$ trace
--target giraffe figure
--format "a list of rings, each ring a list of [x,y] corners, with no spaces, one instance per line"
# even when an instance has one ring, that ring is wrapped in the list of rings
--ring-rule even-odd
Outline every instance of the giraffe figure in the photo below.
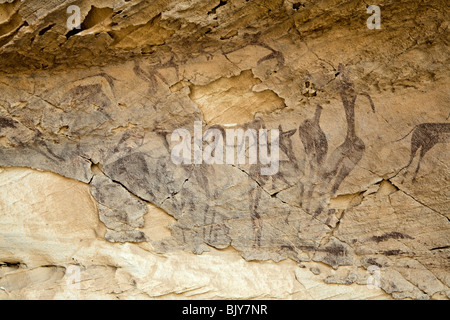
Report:
[[[244,48],[251,45],[262,47],[272,52],[258,60],[257,65],[258,65],[265,61],[272,59],[276,59],[277,63],[277,67],[282,67],[285,63],[285,59],[283,53],[274,49],[265,43],[260,39],[262,34],[261,31],[255,34],[251,34],[245,33],[243,37],[247,42],[245,44],[235,47],[230,50],[226,50],[226,51],[222,49],[222,53],[228,61],[229,60],[228,56],[229,54]]]
[[[340,64],[338,70],[342,78],[339,85],[341,99],[344,107],[347,124],[347,133],[344,142],[334,150],[332,154],[328,158],[324,166],[320,175],[321,179],[324,183],[325,193],[331,194],[331,196],[335,195],[341,184],[359,162],[362,158],[365,150],[365,145],[361,138],[357,136],[355,128],[355,105],[358,94],[354,91],[354,86],[344,69],[344,65]],[[325,208],[322,200],[314,213],[314,217],[318,216]],[[374,113],[376,111],[371,97],[366,93],[361,93],[368,98]]]
[[[148,71],[143,70],[140,65],[138,60],[135,60],[135,65],[133,70],[138,77],[145,81],[149,82],[149,87],[148,91],[150,95],[157,91],[158,82],[157,77],[168,86],[170,86],[169,82],[166,79],[159,71],[161,69],[170,68],[174,68],[178,77],[179,70],[178,66],[174,61],[175,56],[172,56],[170,60],[163,64],[153,67],[148,68]]]
[[[284,154],[286,155],[289,160],[280,160],[280,170],[275,174],[271,176],[273,184],[279,180],[286,185],[290,184],[288,180],[286,179],[282,170],[281,169],[282,166],[291,165],[296,173],[299,168],[297,158],[293,150],[292,140],[292,136],[296,133],[297,129],[289,130],[285,132],[280,124],[278,128],[279,132],[279,147]],[[260,177],[267,180],[269,176],[262,176]],[[269,145],[270,148],[270,142]]]
[[[278,128],[279,132],[279,146],[281,150],[285,153],[288,158],[293,164],[296,169],[298,169],[298,161],[293,150],[292,142],[291,138],[295,133],[298,130],[294,129],[286,131],[285,130],[284,132],[281,125],[280,124]]]
[[[314,181],[318,168],[324,163],[328,150],[328,143],[325,134],[319,125],[321,113],[323,108],[317,103],[315,114],[313,118],[305,120],[299,127],[299,135],[304,147],[304,150],[307,156],[307,161],[305,165],[305,175],[307,171],[308,173],[306,177],[309,182]],[[311,184],[308,189],[306,198],[304,198],[305,184],[300,184],[300,196],[303,205],[305,203],[305,210],[309,210],[310,201],[314,190],[314,184]],[[309,172],[307,169],[309,165]]]
[[[305,153],[312,159],[309,163],[311,169],[315,169],[319,165],[323,164],[325,158],[328,151],[328,145],[325,133],[324,133],[319,124],[321,113],[323,108],[317,103],[315,114],[313,119],[308,119],[303,122],[299,127],[299,135],[304,147]]]
[[[418,163],[415,171],[413,177],[412,182],[415,183],[417,175],[420,169],[421,163],[426,153],[438,143],[450,143],[450,123],[422,123],[413,128],[407,135],[397,141],[403,140],[412,133],[411,142],[411,147],[410,158],[405,170],[404,176],[406,176],[415,157],[420,148],[420,153]]]

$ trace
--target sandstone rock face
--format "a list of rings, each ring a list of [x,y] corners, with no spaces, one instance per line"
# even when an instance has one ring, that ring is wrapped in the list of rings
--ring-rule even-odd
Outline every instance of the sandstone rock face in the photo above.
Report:
[[[130,299],[135,298],[243,298],[317,299],[336,298],[371,299],[448,299],[450,295],[450,183],[450,118],[448,26],[448,7],[445,1],[381,1],[381,29],[368,29],[366,5],[358,1],[143,1],[5,1],[0,1],[0,258],[0,298],[78,298]],[[68,30],[71,4],[80,10],[80,29]],[[239,131],[246,145],[239,148]]]

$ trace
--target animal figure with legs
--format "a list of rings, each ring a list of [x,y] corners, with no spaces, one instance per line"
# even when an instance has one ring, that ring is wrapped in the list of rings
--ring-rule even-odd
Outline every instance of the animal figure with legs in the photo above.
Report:
[[[304,150],[307,156],[307,160],[305,164],[304,175],[307,180],[300,184],[300,197],[305,210],[308,212],[314,189],[314,184],[308,184],[306,183],[314,181],[320,167],[324,163],[328,150],[328,143],[325,134],[319,125],[321,113],[323,108],[318,103],[317,105],[314,118],[305,120],[299,127],[299,135],[304,147]],[[305,196],[305,187],[306,189],[306,199]]]
[[[361,138],[357,137],[355,125],[355,106],[358,93],[354,90],[354,86],[347,74],[342,64],[340,64],[338,70],[341,75],[341,80],[339,84],[339,89],[342,102],[344,107],[347,124],[347,133],[344,142],[334,150],[332,154],[327,158],[319,173],[320,181],[322,187],[320,191],[320,195],[334,196],[342,183],[362,158],[365,150],[365,145]],[[325,207],[323,199],[319,199],[319,203],[313,215],[315,217],[322,213]],[[366,93],[360,93],[368,98],[373,112],[375,112],[374,104],[370,96]],[[309,194],[313,195],[314,186]]]
[[[426,153],[432,149],[436,144],[441,143],[450,143],[450,123],[423,123],[416,126],[406,135],[402,138],[396,141],[400,141],[404,139],[412,133],[411,142],[411,147],[410,158],[405,170],[404,177],[408,174],[410,167],[419,149],[420,149],[420,153],[418,163],[415,171],[413,177],[412,182],[415,182],[418,173],[420,169],[421,163]],[[402,183],[405,181],[403,179]]]

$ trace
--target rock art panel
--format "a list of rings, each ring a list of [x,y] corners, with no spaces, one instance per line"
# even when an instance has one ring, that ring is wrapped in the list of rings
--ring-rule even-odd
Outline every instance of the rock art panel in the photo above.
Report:
[[[446,2],[436,0],[433,5],[411,1],[384,4],[381,30],[366,28],[366,8],[355,1],[294,3],[287,1],[210,2],[206,1],[111,1],[80,1],[81,29],[66,30],[66,7],[76,2],[7,2],[0,5],[0,166],[6,170],[41,170],[83,185],[95,205],[96,225],[92,243],[98,243],[103,258],[89,272],[96,275],[100,268],[129,290],[145,295],[145,281],[132,281],[118,271],[125,263],[121,257],[114,263],[117,246],[132,254],[141,250],[168,257],[189,255],[193,261],[213,252],[235,252],[245,264],[254,261],[304,268],[323,283],[354,287],[365,286],[375,271],[380,272],[378,287],[388,297],[423,299],[449,297],[448,259],[450,238],[449,179],[450,113]],[[13,236],[0,233],[0,264],[10,276],[0,278],[0,286],[19,292],[33,283],[16,284],[12,262],[32,266],[33,256],[15,241],[4,243]],[[37,283],[57,283],[70,263],[70,252],[63,252],[51,269],[42,269],[42,256],[30,277]],[[14,210],[2,196],[0,206],[5,217]],[[168,296],[179,288],[172,287],[159,295]],[[18,236],[30,236],[17,225]],[[180,156],[174,161],[174,147]],[[13,260],[16,245],[18,260]]]

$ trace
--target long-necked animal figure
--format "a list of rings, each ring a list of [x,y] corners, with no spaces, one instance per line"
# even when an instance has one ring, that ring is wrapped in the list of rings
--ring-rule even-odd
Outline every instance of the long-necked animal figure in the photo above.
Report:
[[[402,138],[396,141],[400,141],[404,139],[412,133],[411,142],[411,147],[410,158],[405,170],[404,176],[406,176],[415,157],[420,148],[420,154],[418,163],[415,171],[413,177],[412,181],[415,182],[418,173],[420,169],[421,163],[426,153],[432,149],[436,144],[441,143],[450,143],[450,123],[423,123],[416,126],[406,135]]]
[[[307,156],[307,160],[305,164],[304,172],[305,178],[309,181],[306,181],[300,185],[300,196],[304,209],[308,211],[313,194],[314,188],[314,183],[312,183],[315,179],[318,170],[325,160],[328,150],[328,143],[325,134],[319,125],[321,113],[323,108],[317,103],[314,118],[305,120],[299,127],[299,135],[304,147],[304,150]],[[305,195],[305,190],[306,192],[306,198]]]
[[[339,89],[341,98],[345,112],[347,124],[347,133],[344,142],[334,150],[332,154],[328,157],[321,174],[321,180],[325,189],[323,191],[328,192],[332,197],[336,193],[344,179],[346,178],[362,158],[365,150],[365,145],[361,138],[357,137],[355,126],[355,105],[358,94],[354,91],[354,86],[347,74],[342,63],[338,68],[341,78]],[[315,211],[314,216],[318,215],[324,210],[324,205],[322,202]],[[366,93],[361,93],[369,99],[373,112],[375,112],[374,104],[370,96]]]
[[[299,135],[302,142],[304,146],[305,153],[307,154],[311,170],[314,170],[317,166],[322,165],[324,161],[328,151],[328,143],[325,134],[321,128],[319,123],[321,114],[323,108],[317,103],[315,114],[313,119],[308,119],[303,122],[299,127]]]

